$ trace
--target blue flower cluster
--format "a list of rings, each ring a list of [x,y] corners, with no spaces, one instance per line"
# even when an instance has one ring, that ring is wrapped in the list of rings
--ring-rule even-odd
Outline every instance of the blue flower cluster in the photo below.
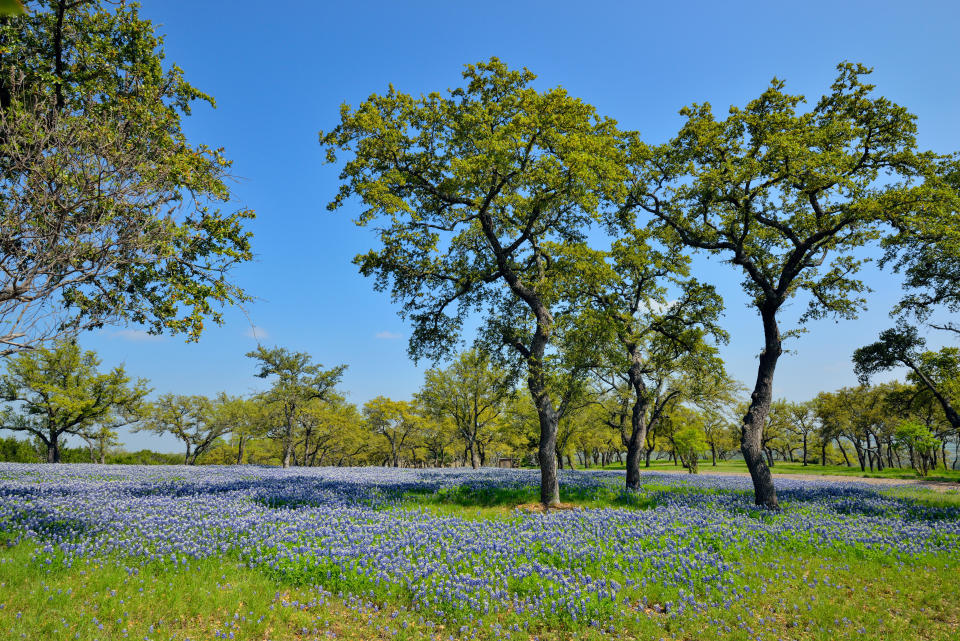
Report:
[[[409,492],[427,493],[456,489],[524,488],[538,484],[535,470],[421,470],[378,468],[318,468],[287,470],[253,467],[127,467],[0,464],[0,528],[12,537],[10,545],[25,538],[35,541],[48,563],[56,558],[69,565],[83,559],[190,564],[198,559],[228,555],[291,582],[318,586],[359,602],[398,602],[417,611],[429,622],[455,623],[466,631],[495,623],[518,626],[530,620],[557,626],[588,625],[603,631],[630,617],[677,617],[731,606],[755,589],[733,559],[743,551],[788,550],[850,551],[902,561],[933,553],[960,552],[960,509],[926,507],[881,494],[865,486],[816,481],[777,480],[784,511],[775,514],[754,508],[747,477],[651,473],[644,475],[642,489],[653,509],[581,509],[532,514],[517,511],[501,519],[467,519],[443,515],[402,500]],[[583,493],[618,488],[623,481],[620,473],[566,471],[560,484]]]

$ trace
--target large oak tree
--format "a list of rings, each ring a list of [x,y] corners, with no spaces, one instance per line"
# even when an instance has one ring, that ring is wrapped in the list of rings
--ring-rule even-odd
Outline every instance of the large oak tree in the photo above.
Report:
[[[833,86],[807,111],[800,110],[805,98],[785,92],[783,81],[775,79],[767,90],[742,108],[732,107],[726,118],[717,119],[708,103],[691,105],[680,112],[688,119],[675,138],[660,147],[634,142],[636,184],[623,212],[643,211],[651,215],[657,225],[687,246],[717,255],[743,272],[743,288],[761,317],[763,342],[751,402],[742,422],[741,449],[754,482],[756,504],[776,508],[778,504],[772,477],[762,455],[761,436],[772,398],[773,377],[782,349],[781,312],[787,301],[800,296],[809,302],[800,322],[828,316],[851,319],[862,306],[865,287],[856,275],[864,256],[856,250],[882,237],[885,221],[928,215],[944,206],[944,183],[938,177],[942,164],[936,156],[917,150],[915,117],[903,107],[875,94],[874,87],[862,81],[869,70],[860,65],[842,63]]]
[[[242,224],[253,212],[230,206],[229,163],[221,149],[191,143],[182,132],[182,120],[196,103],[213,103],[213,99],[187,82],[181,68],[164,62],[163,41],[152,23],[139,17],[136,3],[108,3],[102,0],[42,0],[27,3],[31,13],[20,17],[0,17],[0,349],[1,356],[106,324],[131,322],[144,325],[151,332],[181,332],[196,340],[206,319],[221,320],[217,306],[248,299],[245,293],[229,279],[229,268],[252,257],[249,236]]]
[[[541,499],[545,505],[559,502],[556,462],[557,411],[543,363],[552,339],[558,302],[554,286],[559,267],[553,257],[558,245],[583,244],[590,224],[599,218],[600,202],[625,183],[616,124],[561,88],[540,91],[532,86],[535,76],[527,70],[514,71],[496,58],[465,68],[464,85],[444,95],[437,93],[416,97],[390,89],[383,95],[375,94],[354,109],[344,104],[338,126],[319,135],[331,161],[344,152],[340,192],[329,208],[336,209],[355,196],[364,207],[356,218],[361,225],[375,224],[381,245],[356,259],[362,274],[374,277],[377,290],[388,289],[414,327],[408,348],[412,358],[440,358],[453,350],[465,318],[473,312],[485,312],[487,321],[500,315],[502,308],[517,302],[528,310],[530,320],[521,332],[502,337],[525,363],[528,388],[538,413],[540,432]]]

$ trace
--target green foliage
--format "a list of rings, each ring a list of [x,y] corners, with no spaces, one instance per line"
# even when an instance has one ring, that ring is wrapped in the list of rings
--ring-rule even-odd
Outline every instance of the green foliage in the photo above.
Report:
[[[296,430],[310,401],[325,401],[331,397],[347,366],[342,364],[325,371],[321,364],[313,363],[311,355],[301,352],[293,352],[281,347],[269,349],[259,345],[256,350],[249,352],[247,356],[256,360],[260,366],[256,376],[260,378],[274,378],[270,389],[262,395],[260,400],[276,412],[276,419],[271,421],[275,428],[271,434],[281,439],[283,448],[282,461],[284,467],[289,467],[293,462]]]
[[[198,458],[214,444],[216,440],[230,431],[231,425],[227,422],[219,420],[214,403],[205,396],[164,394],[149,406],[142,425],[138,426],[137,430],[147,430],[160,434],[170,433],[185,444],[186,452],[183,460],[183,464],[196,464]]]
[[[934,452],[943,444],[923,425],[914,421],[904,421],[895,430],[895,436],[909,448],[912,465],[920,476],[926,476],[930,470]]]
[[[500,419],[507,401],[513,391],[509,384],[509,373],[491,362],[488,355],[478,350],[470,350],[460,354],[447,369],[432,368],[424,374],[424,382],[416,397],[427,415],[452,423],[454,435],[470,453],[470,461],[474,469],[481,464],[487,447],[497,438]]]
[[[810,296],[804,320],[826,316],[852,317],[862,305],[863,284],[854,277],[863,260],[850,252],[881,237],[882,224],[894,216],[907,216],[943,199],[942,181],[925,181],[937,172],[934,155],[917,150],[915,116],[886,98],[873,96],[874,86],[861,81],[871,71],[861,65],[842,63],[830,93],[820,98],[810,112],[797,111],[804,97],[784,93],[785,82],[775,78],[765,93],[742,108],[732,107],[726,120],[716,120],[708,103],[691,105],[680,112],[688,119],[676,138],[666,145],[654,148],[635,141],[635,170],[640,181],[629,204],[650,214],[681,243],[725,256],[745,272],[744,288],[758,307],[778,308],[788,299],[804,292]]]
[[[893,266],[894,271],[904,274],[903,285],[906,293],[893,312],[904,320],[910,316],[922,322],[930,321],[931,315],[940,308],[955,313],[960,310],[960,153],[952,156],[938,158],[937,172],[931,172],[927,180],[940,182],[939,201],[904,215],[890,217],[895,233],[888,235],[883,242],[886,252],[882,262]],[[937,328],[960,332],[955,323],[951,322]]]
[[[0,461],[8,462],[29,463],[36,463],[42,461],[41,456],[37,449],[28,441],[13,436],[0,438]]]
[[[0,16],[21,16],[26,15],[27,12],[21,0],[0,0]]]
[[[377,396],[364,404],[362,412],[364,424],[371,435],[383,437],[387,445],[386,456],[379,461],[399,468],[404,452],[404,447],[415,438],[417,432],[423,423],[423,417],[417,415],[410,403],[403,401],[395,401],[383,396]]]
[[[254,216],[250,210],[222,212],[231,197],[227,182],[230,163],[219,149],[189,143],[181,128],[183,118],[197,101],[213,104],[213,99],[188,83],[180,67],[164,64],[163,41],[151,22],[140,18],[137,3],[33,1],[30,16],[0,22],[0,214],[5,278],[2,287],[20,295],[4,299],[0,309],[0,340],[9,354],[48,339],[115,322],[145,324],[151,333],[180,332],[195,341],[206,319],[222,320],[215,306],[249,299],[244,292],[226,278],[231,265],[251,259],[250,234],[243,229],[244,220]]]
[[[59,439],[64,434],[82,435],[138,420],[143,399],[149,391],[143,378],[132,384],[123,367],[117,367],[107,373],[98,372],[100,361],[93,351],[82,351],[74,341],[61,341],[50,347],[20,353],[6,361],[6,373],[0,377],[0,400],[9,404],[2,414],[2,428],[33,434],[47,446],[49,462],[59,462]]]
[[[960,418],[954,406],[960,392],[960,349],[946,346],[937,352],[924,350],[925,340],[919,336],[917,328],[901,322],[897,327],[883,331],[877,342],[857,349],[853,356],[856,371],[862,383],[866,383],[873,374],[901,366],[909,368],[909,378],[919,387],[934,398],[940,405],[944,415],[955,430],[960,430]]]
[[[698,470],[699,458],[701,454],[707,447],[703,430],[699,425],[689,424],[676,430],[672,437],[674,446],[678,456],[681,460],[684,467],[692,474],[696,474]]]
[[[355,109],[343,105],[340,125],[320,136],[331,162],[341,150],[351,157],[342,167],[340,192],[329,207],[342,207],[352,195],[364,204],[357,223],[384,222],[378,231],[382,247],[356,257],[362,274],[375,277],[377,289],[389,288],[414,325],[409,351],[413,357],[439,357],[451,350],[467,312],[510,304],[514,295],[529,304],[536,297],[549,309],[555,300],[552,284],[556,278],[555,252],[585,243],[585,232],[599,216],[598,207],[609,191],[616,191],[624,174],[613,121],[597,116],[593,108],[558,88],[542,92],[529,87],[535,76],[527,70],[513,71],[495,57],[487,62],[467,66],[463,74],[465,85],[444,96],[435,92],[418,99],[390,88],[385,95],[374,95]],[[536,320],[548,326],[553,320],[543,315]]]

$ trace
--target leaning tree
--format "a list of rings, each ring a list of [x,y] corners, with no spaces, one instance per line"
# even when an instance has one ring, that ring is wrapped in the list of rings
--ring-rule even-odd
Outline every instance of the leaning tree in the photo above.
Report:
[[[756,504],[777,509],[778,502],[771,474],[763,458],[761,439],[772,397],[774,371],[783,352],[781,326],[781,310],[790,299],[802,296],[810,302],[799,323],[828,316],[851,319],[863,307],[865,286],[855,275],[865,258],[857,249],[881,238],[885,221],[928,215],[944,207],[947,189],[938,176],[944,164],[935,155],[917,150],[915,117],[903,107],[873,93],[874,86],[862,82],[870,70],[858,64],[841,63],[836,81],[808,112],[800,109],[804,97],[785,93],[783,81],[775,79],[769,88],[743,108],[731,107],[727,117],[718,121],[707,103],[684,108],[681,112],[687,119],[677,136],[664,145],[648,146],[636,139],[632,144],[634,186],[620,213],[646,212],[655,225],[689,247],[722,257],[743,272],[743,287],[762,322],[763,340],[751,401],[742,422],[741,449],[753,480]]]
[[[559,503],[555,452],[558,415],[543,362],[554,337],[555,313],[560,302],[553,286],[562,267],[553,259],[558,245],[585,244],[588,228],[600,215],[601,203],[624,184],[624,167],[616,124],[561,88],[540,91],[531,86],[535,76],[527,70],[513,71],[495,57],[486,62],[465,67],[464,85],[444,95],[433,93],[418,98],[390,89],[383,95],[374,95],[357,107],[342,106],[340,124],[320,136],[330,162],[342,151],[350,157],[341,169],[341,190],[329,207],[334,210],[356,195],[363,207],[356,220],[362,225],[376,224],[381,246],[355,258],[362,274],[374,277],[377,290],[388,289],[414,327],[408,349],[412,358],[442,359],[454,349],[466,316],[481,311],[489,322],[501,316],[504,308],[518,303],[527,310],[528,322],[501,338],[524,363],[528,388],[538,413],[540,433],[538,454],[541,471],[541,499],[546,505]]]
[[[896,327],[881,332],[878,341],[855,350],[853,357],[856,372],[862,384],[866,385],[872,375],[898,367],[906,367],[909,371],[908,377],[922,390],[926,390],[940,406],[947,420],[955,431],[960,432],[960,414],[957,410],[958,392],[960,385],[960,349],[953,347],[945,347],[935,352],[925,349],[926,341],[920,336],[916,327],[901,323]]]

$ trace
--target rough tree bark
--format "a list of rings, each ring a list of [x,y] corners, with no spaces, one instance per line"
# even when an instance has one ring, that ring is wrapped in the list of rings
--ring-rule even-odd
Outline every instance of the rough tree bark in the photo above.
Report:
[[[772,382],[778,359],[782,353],[781,339],[775,316],[777,307],[769,305],[761,309],[764,330],[765,346],[759,360],[757,379],[751,397],[751,402],[743,421],[741,433],[741,450],[753,482],[755,493],[755,503],[772,509],[778,509],[777,497],[770,470],[763,457],[762,442],[763,429],[770,410],[772,399]]]

